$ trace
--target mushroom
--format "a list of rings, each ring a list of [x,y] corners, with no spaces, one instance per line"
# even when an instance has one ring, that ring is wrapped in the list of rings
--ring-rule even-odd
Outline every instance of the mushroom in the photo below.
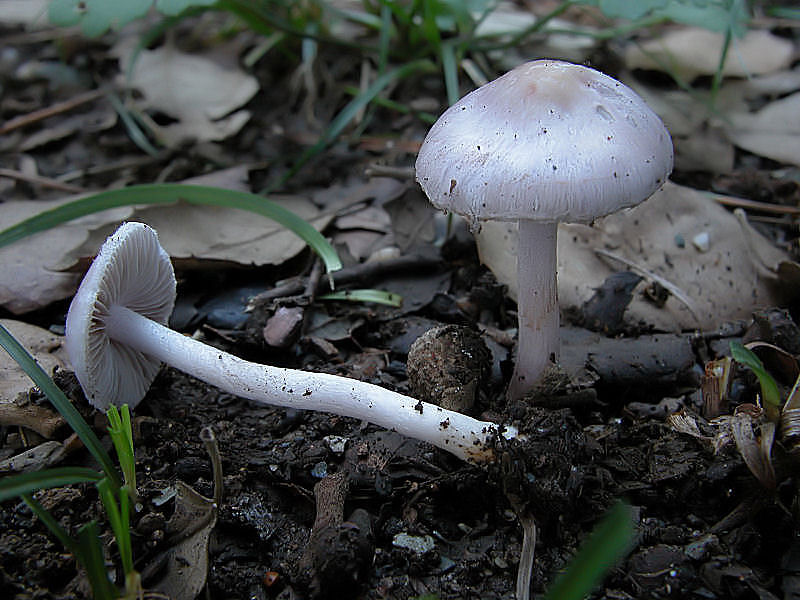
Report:
[[[558,360],[559,350],[556,243],[558,222],[586,222],[645,200],[662,185],[672,168],[673,154],[671,138],[660,119],[635,92],[616,80],[590,68],[554,60],[536,60],[520,66],[468,94],[445,111],[428,132],[416,160],[416,178],[433,205],[465,216],[475,228],[481,220],[518,221],[519,236],[517,260],[518,282],[518,338],[516,362],[507,396],[521,399]]]
[[[66,346],[76,375],[90,403],[101,410],[110,404],[135,406],[143,398],[163,362],[232,394],[264,404],[321,411],[362,419],[430,443],[472,463],[483,463],[495,459],[491,442],[499,432],[509,439],[517,434],[513,427],[501,427],[364,382],[344,377],[276,367],[249,362],[172,330],[166,324],[173,307],[176,293],[176,282],[169,256],[160,245],[155,231],[146,225],[129,221],[123,224],[103,245],[81,284],[69,308],[66,324]]]

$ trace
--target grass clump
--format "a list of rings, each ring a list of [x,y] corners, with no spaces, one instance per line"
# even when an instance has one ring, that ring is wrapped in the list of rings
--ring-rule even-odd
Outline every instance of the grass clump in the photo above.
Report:
[[[11,334],[0,324],[0,344],[29,376],[78,435],[100,466],[100,470],[81,467],[61,467],[10,475],[0,480],[0,502],[19,496],[32,511],[84,568],[95,600],[112,600],[118,598],[138,598],[141,594],[140,578],[133,565],[130,526],[131,502],[136,497],[135,478],[135,463],[130,416],[126,405],[118,412],[115,406],[108,411],[109,432],[124,474],[124,481],[120,478],[115,464],[95,434],[64,394]],[[70,535],[33,495],[40,490],[83,483],[93,483],[97,490],[117,545],[124,581],[122,593],[109,578],[97,520],[93,519],[79,528],[76,537]]]

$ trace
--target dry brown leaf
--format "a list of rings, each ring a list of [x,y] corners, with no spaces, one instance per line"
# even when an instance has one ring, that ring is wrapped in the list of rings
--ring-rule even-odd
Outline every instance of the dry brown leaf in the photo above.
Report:
[[[643,323],[665,331],[674,331],[697,328],[710,330],[727,321],[749,317],[755,307],[774,305],[780,302],[777,268],[788,260],[788,256],[705,194],[690,188],[668,183],[650,199],[637,207],[600,219],[592,226],[569,224],[559,226],[558,252],[560,305],[564,308],[580,308],[612,272],[629,269],[631,263],[672,284],[686,296],[696,315],[673,294],[661,309],[637,293],[625,313],[626,322],[633,325]],[[516,228],[505,223],[487,222],[478,236],[480,256],[501,282],[508,285],[512,297],[516,297]],[[693,246],[692,239],[703,232],[709,235],[709,249],[704,252]],[[597,250],[620,256],[627,264],[600,255]]]
[[[672,136],[675,152],[675,165],[677,169],[692,171],[708,171],[712,173],[730,173],[734,167],[735,154],[733,145],[728,138],[724,127],[720,124],[728,112],[745,111],[747,107],[740,87],[734,94],[733,85],[725,84],[715,102],[715,111],[710,111],[710,99],[707,94],[698,92],[691,94],[683,90],[672,90],[666,91],[652,88],[634,80],[625,82],[644,98],[646,102],[661,118]],[[716,118],[716,114],[722,114],[723,119]]]
[[[157,591],[174,600],[194,600],[200,593],[205,585],[208,574],[209,562],[209,540],[217,520],[216,512],[217,508],[213,501],[201,495],[182,481],[178,481],[175,486],[177,491],[175,502],[175,511],[168,521],[166,530],[174,544],[160,556],[158,562],[152,563],[159,566],[162,577],[154,586]]]
[[[246,110],[237,110],[254,96],[259,88],[257,80],[234,65],[218,63],[213,55],[199,55],[184,53],[169,43],[154,50],[141,50],[134,62],[133,71],[125,76],[124,83],[138,89],[143,97],[137,101],[139,108],[155,110],[174,118],[178,122],[165,126],[153,126],[167,145],[172,146],[191,141],[197,142],[222,140],[238,132],[251,116]],[[128,38],[112,49],[123,65],[127,66],[136,47]]]
[[[640,43],[632,43],[627,46],[624,58],[628,69],[648,69],[672,72],[683,80],[689,82],[702,75],[712,75],[716,73],[725,39],[723,34],[692,27],[681,27],[666,32],[662,36]],[[741,38],[733,38],[723,68],[723,75],[729,77],[746,77],[770,73],[789,67],[795,50],[792,42],[763,30],[750,30]]]
[[[305,242],[293,233],[274,221],[248,211],[212,206],[201,206],[180,202],[170,205],[148,206],[137,207],[132,213],[130,219],[146,223],[156,230],[163,245],[174,261],[190,260],[194,261],[207,260],[225,261],[239,264],[257,266],[279,264],[299,254],[306,246]],[[331,217],[318,217],[319,210],[305,197],[272,195],[270,200],[294,213],[319,229],[325,228]],[[110,223],[105,226],[93,230],[83,244],[65,254],[63,265],[73,264],[80,258],[94,255],[101,244],[116,228],[119,223]]]
[[[89,230],[108,222],[118,223],[132,214],[132,208],[125,207],[75,220],[50,230],[32,235],[0,249],[0,263],[3,267],[0,271],[0,305],[14,314],[21,314],[42,308],[53,302],[68,297],[75,291],[80,274],[57,271],[57,266],[64,252],[79,245],[86,239]],[[75,200],[74,196],[52,201],[9,201],[0,203],[0,222],[5,229],[37,214]]]
[[[34,325],[10,319],[0,319],[0,325],[6,328],[17,341],[34,357],[45,372],[51,374],[56,367],[61,368],[68,367],[69,363],[63,343],[64,338]],[[25,395],[33,386],[32,381],[17,363],[3,350],[0,354],[0,402],[13,402],[20,394]]]
[[[48,0],[0,0],[0,23],[8,25],[24,25],[29,28],[35,29],[49,27],[49,23],[46,17],[47,12]]]
[[[726,131],[732,142],[744,150],[781,162],[800,166],[800,92],[772,102],[755,113],[740,112],[729,115]]]
[[[216,260],[256,266],[281,263],[295,256],[305,248],[305,243],[293,233],[271,220],[247,211],[209,206],[198,206],[180,202],[170,205],[147,205],[118,208],[88,216],[34,235],[0,249],[0,262],[5,265],[0,271],[0,305],[19,315],[73,295],[81,275],[63,270],[72,268],[81,259],[93,256],[103,241],[125,219],[135,219],[148,223],[158,231],[163,245],[176,260]],[[75,199],[71,197],[52,202],[30,201],[12,201],[0,204],[0,223],[12,225],[34,214]],[[331,216],[322,216],[311,200],[301,196],[270,196],[272,200],[290,210],[319,229],[327,226]],[[188,180],[183,183],[209,185],[229,189],[245,190],[248,168],[243,166]]]

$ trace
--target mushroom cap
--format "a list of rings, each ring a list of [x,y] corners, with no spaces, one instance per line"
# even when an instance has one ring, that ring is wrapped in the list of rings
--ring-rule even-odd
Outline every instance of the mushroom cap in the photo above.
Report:
[[[673,154],[671,138],[660,119],[633,90],[612,78],[587,67],[554,60],[537,60],[520,66],[468,94],[444,112],[425,137],[416,162],[416,178],[434,206],[476,219],[588,222],[597,217],[640,203],[658,189],[672,170]]]
[[[142,223],[128,222],[123,224],[105,241],[83,280],[70,306],[66,321],[66,347],[76,375],[90,403],[98,409],[105,409],[112,403],[119,406],[126,403],[133,409],[144,396],[160,368],[160,362],[108,336],[103,319],[112,305],[122,305],[160,324],[166,324],[173,310],[176,294],[176,282],[169,256],[160,245],[155,230]]]

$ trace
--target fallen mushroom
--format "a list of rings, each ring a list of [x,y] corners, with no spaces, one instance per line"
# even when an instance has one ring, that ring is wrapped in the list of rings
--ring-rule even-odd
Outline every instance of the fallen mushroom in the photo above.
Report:
[[[101,410],[111,404],[135,406],[142,399],[163,362],[232,394],[265,404],[327,412],[361,419],[430,443],[472,463],[485,463],[494,459],[491,441],[499,433],[510,439],[516,435],[516,429],[482,421],[364,382],[339,376],[276,367],[249,362],[171,330],[166,324],[175,300],[176,282],[169,256],[160,245],[155,231],[147,225],[130,222],[122,225],[103,245],[86,275],[69,308],[66,325],[66,346],[75,372],[90,403]]]
[[[589,222],[595,218],[642,202],[661,186],[672,169],[673,155],[671,139],[661,120],[635,92],[613,78],[586,67],[553,60],[536,60],[522,65],[470,93],[446,110],[427,134],[416,161],[416,178],[435,207],[465,215],[475,227],[482,220],[518,221],[518,310],[519,330],[516,362],[508,393],[511,398],[523,397],[559,357],[559,314],[556,281],[556,241],[558,221]]]

